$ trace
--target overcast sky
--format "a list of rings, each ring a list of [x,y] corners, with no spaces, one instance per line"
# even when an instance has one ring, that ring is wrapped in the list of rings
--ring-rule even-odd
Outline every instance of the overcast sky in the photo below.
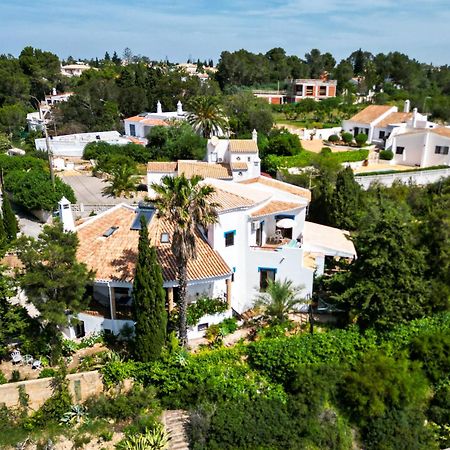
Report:
[[[157,60],[167,57],[173,62],[184,62],[190,57],[217,61],[221,51],[244,48],[254,52],[265,52],[274,47],[284,47],[287,53],[302,56],[312,48],[331,52],[338,61],[360,47],[373,53],[398,50],[423,62],[438,64],[450,64],[450,0],[212,0],[0,0],[0,52],[18,55],[23,47],[29,45],[54,52],[63,58],[71,55],[76,58],[103,57],[105,51],[122,53],[127,46],[136,54],[141,54]]]

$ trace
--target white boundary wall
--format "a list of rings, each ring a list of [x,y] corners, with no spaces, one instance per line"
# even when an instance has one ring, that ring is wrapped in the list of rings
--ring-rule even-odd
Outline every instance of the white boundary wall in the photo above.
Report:
[[[377,182],[389,187],[396,181],[399,181],[406,184],[411,182],[418,185],[424,185],[436,182],[443,178],[450,177],[450,168],[446,169],[426,170],[420,171],[420,170],[412,172],[401,172],[368,176],[355,176],[355,180],[365,189],[368,189],[372,183]]]

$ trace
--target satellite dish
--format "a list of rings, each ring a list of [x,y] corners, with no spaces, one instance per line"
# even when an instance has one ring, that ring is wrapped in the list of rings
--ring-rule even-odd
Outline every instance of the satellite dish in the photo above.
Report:
[[[217,136],[213,136],[211,139],[211,143],[214,147],[218,145],[219,141],[219,138]]]

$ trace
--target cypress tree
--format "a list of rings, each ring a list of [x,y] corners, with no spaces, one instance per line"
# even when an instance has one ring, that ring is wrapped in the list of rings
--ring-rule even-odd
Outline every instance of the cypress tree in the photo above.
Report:
[[[133,307],[135,326],[135,357],[140,361],[145,362],[154,361],[160,357],[162,348],[165,342],[167,322],[167,314],[165,308],[165,292],[163,288],[163,279],[160,266],[158,262],[155,248],[150,246],[147,226],[143,218],[139,237],[138,254],[135,277],[133,287]]]
[[[3,226],[7,241],[10,242],[16,239],[18,230],[18,225],[17,220],[13,211],[11,205],[9,198],[4,194],[2,201]]]
[[[7,237],[4,228],[3,219],[1,215],[0,216],[0,256],[3,256],[3,254],[7,244]]]

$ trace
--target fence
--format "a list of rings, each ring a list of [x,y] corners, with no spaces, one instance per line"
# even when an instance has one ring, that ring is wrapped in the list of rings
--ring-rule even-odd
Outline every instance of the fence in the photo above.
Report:
[[[413,183],[419,185],[424,185],[436,182],[443,178],[450,176],[450,168],[446,169],[426,170],[419,170],[411,172],[401,172],[363,176],[355,176],[355,180],[365,189],[368,189],[372,183],[380,183],[386,186],[390,187],[395,181],[399,181],[403,183]]]

